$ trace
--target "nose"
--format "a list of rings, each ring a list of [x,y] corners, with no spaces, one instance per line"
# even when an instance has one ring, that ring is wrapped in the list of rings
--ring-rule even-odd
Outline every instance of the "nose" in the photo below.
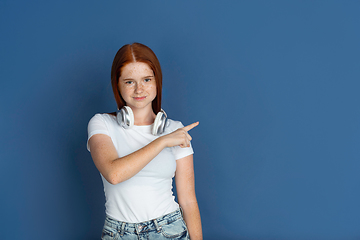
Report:
[[[139,93],[143,92],[143,87],[144,87],[142,83],[137,83],[135,86],[135,93]]]

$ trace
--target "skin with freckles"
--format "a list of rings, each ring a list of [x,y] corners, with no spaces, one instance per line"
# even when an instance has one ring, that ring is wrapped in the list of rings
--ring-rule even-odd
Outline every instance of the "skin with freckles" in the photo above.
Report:
[[[179,146],[183,148],[189,147],[192,139],[188,132],[200,123],[196,122],[171,133],[158,138],[142,148],[124,157],[119,157],[114,145],[110,137],[103,134],[95,134],[89,140],[89,145],[93,160],[97,168],[107,181],[112,184],[116,184],[128,180],[140,171],[155,157],[166,147]],[[156,80],[153,72],[147,63],[140,62],[130,62],[121,68],[121,75],[118,82],[118,89],[127,106],[131,108],[134,114],[135,125],[151,125],[154,121],[156,116],[152,107],[152,102],[157,96]],[[192,240],[202,240],[202,232],[200,214],[196,198],[195,191],[193,160],[193,155],[190,155],[176,161],[177,165],[175,175],[175,179],[179,203],[183,210],[184,218]]]
[[[155,118],[155,114],[152,109],[152,102],[155,98],[157,94],[156,86],[156,82],[153,71],[146,63],[140,62],[133,62],[125,65],[121,70],[121,74],[118,85],[120,93],[126,103],[126,105],[130,107],[134,113],[135,119],[135,125],[147,125],[152,124]]]

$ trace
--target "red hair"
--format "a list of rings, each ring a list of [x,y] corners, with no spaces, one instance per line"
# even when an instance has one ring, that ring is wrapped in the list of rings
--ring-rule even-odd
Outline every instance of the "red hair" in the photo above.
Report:
[[[111,72],[111,82],[114,95],[117,105],[118,109],[121,109],[126,104],[120,93],[118,84],[121,74],[121,70],[126,64],[134,62],[142,62],[148,64],[152,70],[154,74],[156,82],[157,95],[152,103],[152,107],[155,114],[157,114],[161,109],[162,83],[162,74],[160,64],[156,56],[152,50],[148,47],[142,44],[138,43],[134,43],[132,44],[127,44],[120,48],[116,54],[113,61]]]

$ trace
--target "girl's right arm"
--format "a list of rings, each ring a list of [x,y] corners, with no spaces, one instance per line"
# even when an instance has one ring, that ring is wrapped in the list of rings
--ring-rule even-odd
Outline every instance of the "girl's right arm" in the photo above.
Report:
[[[110,137],[104,134],[94,134],[89,140],[89,145],[92,158],[98,170],[107,181],[112,184],[117,184],[130,178],[136,174],[142,169],[166,147],[180,146],[181,147],[188,147],[192,138],[188,133],[188,131],[197,126],[199,122],[197,122],[179,129],[171,133],[158,138],[142,148],[126,156],[119,158],[116,150]]]

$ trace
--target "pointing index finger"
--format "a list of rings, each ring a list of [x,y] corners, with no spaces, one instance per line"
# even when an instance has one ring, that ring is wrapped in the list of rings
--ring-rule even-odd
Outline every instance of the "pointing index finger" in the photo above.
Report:
[[[186,131],[188,131],[192,129],[198,125],[199,125],[199,122],[194,122],[196,123],[193,123],[182,128]]]

